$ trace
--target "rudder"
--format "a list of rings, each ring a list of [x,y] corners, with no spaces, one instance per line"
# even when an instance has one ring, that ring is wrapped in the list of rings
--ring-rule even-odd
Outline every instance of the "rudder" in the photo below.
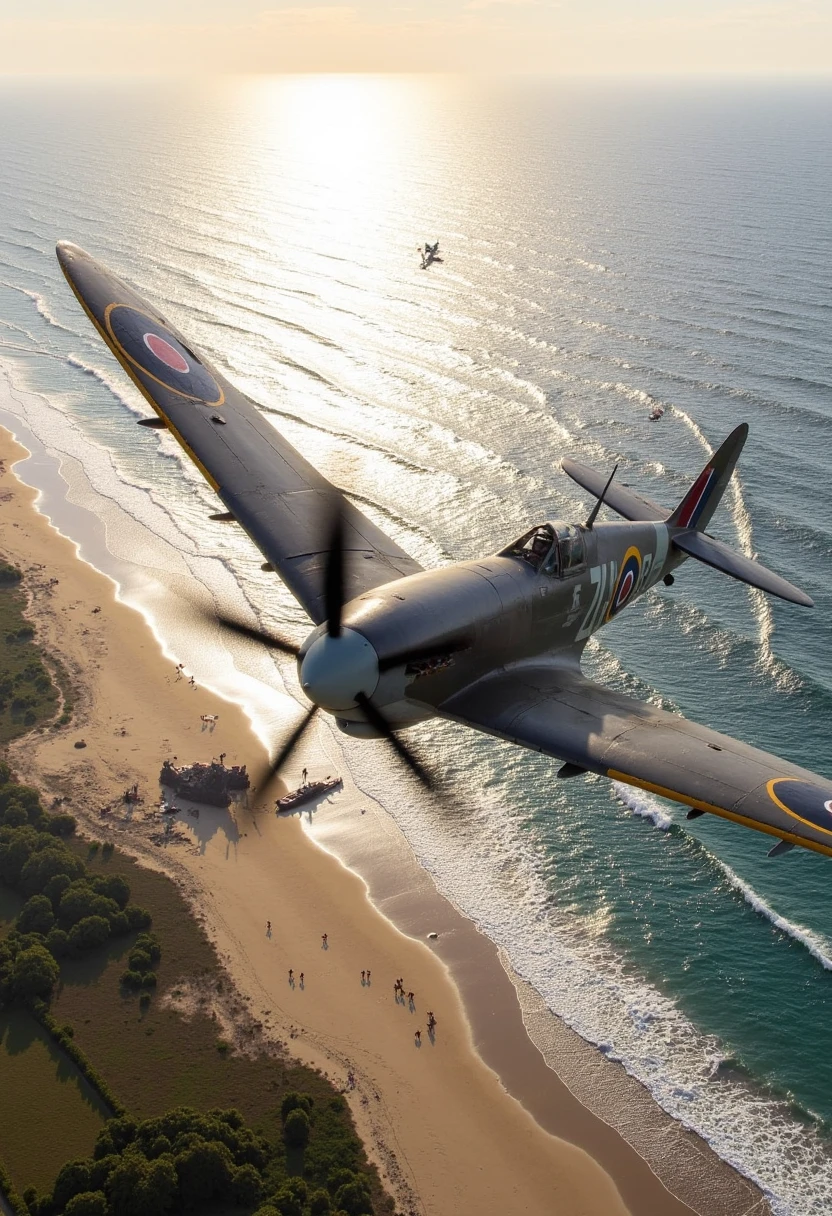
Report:
[[[731,433],[711,458],[694,483],[667,521],[669,527],[689,528],[703,531],[708,525],[726,489],[747,438],[749,429],[747,423],[742,423]]]

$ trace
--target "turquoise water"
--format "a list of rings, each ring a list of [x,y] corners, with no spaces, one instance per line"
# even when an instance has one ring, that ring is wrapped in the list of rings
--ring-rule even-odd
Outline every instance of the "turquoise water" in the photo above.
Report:
[[[741,420],[752,427],[737,483],[713,530],[807,590],[817,602],[813,613],[770,600],[694,563],[606,628],[586,656],[592,674],[832,777],[832,540],[829,483],[832,418],[832,144],[832,87],[784,85],[485,84],[412,78],[296,78],[197,86],[86,87],[38,83],[0,84],[0,357],[15,386],[45,394],[55,409],[11,405],[51,452],[83,461],[105,502],[181,555],[194,578],[230,578],[260,614],[305,632],[303,612],[264,576],[246,543],[205,519],[215,500],[170,444],[135,427],[138,397],[90,329],[61,278],[52,251],[56,238],[73,239],[129,277],[267,411],[285,435],[426,564],[498,549],[540,517],[583,517],[587,501],[557,468],[566,454],[607,469],[672,507],[715,447]],[[361,787],[379,793],[437,884],[484,927],[557,1012],[646,1083],[659,1100],[767,1189],[779,1213],[827,1212],[832,1206],[832,1169],[817,1127],[832,1120],[832,1062],[817,1036],[831,1010],[832,928],[831,861],[800,851],[770,862],[766,838],[720,821],[686,822],[682,809],[590,779],[555,785],[553,764],[451,726],[429,724],[414,735],[450,773],[485,792],[453,825],[391,784],[376,747],[338,740]],[[445,263],[420,272],[415,244],[440,237]],[[647,420],[655,402],[666,406],[661,423]]]

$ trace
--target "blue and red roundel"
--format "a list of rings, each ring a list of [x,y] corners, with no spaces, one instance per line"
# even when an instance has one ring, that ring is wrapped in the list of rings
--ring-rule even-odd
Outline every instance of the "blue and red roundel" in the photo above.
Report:
[[[832,835],[832,783],[825,788],[798,779],[786,778],[775,778],[767,783],[768,794],[776,804],[789,815],[809,825]]]
[[[196,355],[182,344],[166,326],[150,315],[128,305],[110,304],[105,312],[105,324],[119,351],[142,373],[176,394],[207,405],[216,406],[222,404],[224,396],[221,388]]]
[[[606,617],[608,621],[619,612],[627,603],[636,589],[639,580],[641,569],[641,555],[637,548],[631,547],[624,555],[621,570],[610,601]]]

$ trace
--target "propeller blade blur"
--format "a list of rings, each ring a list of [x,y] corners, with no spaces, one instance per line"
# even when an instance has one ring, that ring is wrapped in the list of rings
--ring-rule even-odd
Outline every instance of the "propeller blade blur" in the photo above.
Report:
[[[328,557],[325,572],[325,584],[324,588],[327,629],[329,636],[333,638],[339,637],[341,632],[341,620],[344,598],[344,522],[343,505],[339,500],[334,509],[330,529]]]
[[[355,699],[362,710],[367,720],[391,745],[396,752],[399,758],[429,792],[437,792],[437,784],[435,780],[422,765],[411,751],[395,733],[386,718],[369,699],[364,693],[358,693]]]
[[[233,618],[220,614],[212,614],[212,618],[223,628],[239,636],[255,642],[261,643],[272,649],[288,655],[297,656],[300,648],[295,644],[273,633],[247,625]]]
[[[318,706],[312,706],[306,713],[299,724],[283,744],[273,762],[254,780],[253,784],[258,797],[266,796],[279,775],[280,771],[300,742],[313,720],[318,711]]]

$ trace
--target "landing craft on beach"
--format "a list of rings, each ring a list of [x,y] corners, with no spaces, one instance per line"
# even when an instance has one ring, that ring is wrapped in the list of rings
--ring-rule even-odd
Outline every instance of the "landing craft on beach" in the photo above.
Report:
[[[585,524],[543,520],[496,554],[434,570],[424,570],[302,458],[243,395],[204,361],[191,344],[125,283],[76,246],[61,242],[56,251],[67,280],[99,333],[156,412],[155,424],[169,429],[221,499],[226,510],[216,516],[241,525],[316,625],[302,645],[221,616],[222,626],[296,658],[301,687],[312,705],[280,748],[265,780],[279,773],[320,709],[332,715],[341,730],[354,737],[387,739],[401,761],[430,790],[438,785],[398,733],[432,716],[450,719],[561,760],[560,778],[596,773],[688,805],[690,819],[709,812],[776,837],[773,855],[799,845],[832,856],[832,781],[587,679],[580,666],[587,639],[660,580],[670,584],[678,567],[690,557],[796,605],[813,606],[810,597],[780,577],[705,532],[724,493],[748,434],[745,423],[733,430],[672,513],[614,480],[572,460],[563,460],[562,470],[597,499]],[[597,522],[602,504],[627,521]]]

